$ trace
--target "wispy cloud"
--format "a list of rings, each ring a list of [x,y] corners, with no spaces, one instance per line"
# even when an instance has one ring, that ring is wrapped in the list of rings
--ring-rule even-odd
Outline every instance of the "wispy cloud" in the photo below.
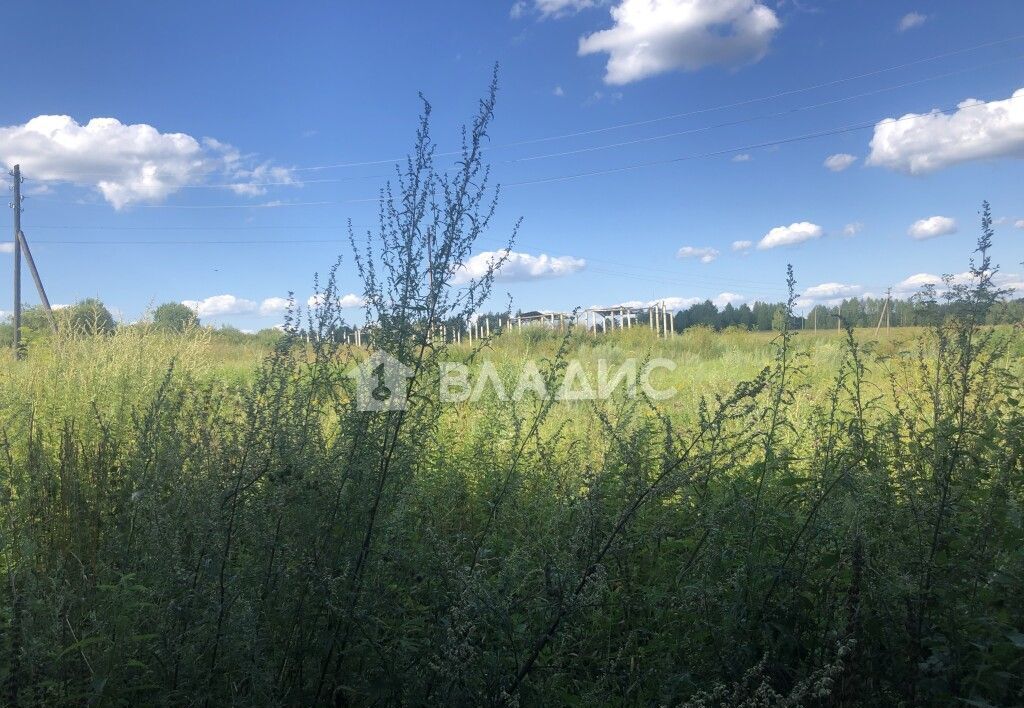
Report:
[[[845,153],[839,153],[829,156],[823,163],[826,168],[834,172],[840,172],[845,170],[851,166],[856,162],[857,157],[851,154]]]
[[[910,12],[903,16],[898,23],[897,28],[899,32],[904,32],[910,29],[921,26],[928,19],[926,15],[916,12]]]
[[[534,11],[542,19],[556,18],[574,14],[580,11],[595,6],[595,0],[518,0],[511,6],[510,16],[514,18],[520,18]]]
[[[676,258],[681,259],[688,259],[692,258],[699,259],[701,263],[712,263],[719,255],[719,251],[711,247],[702,247],[684,246],[679,248],[676,254]]]

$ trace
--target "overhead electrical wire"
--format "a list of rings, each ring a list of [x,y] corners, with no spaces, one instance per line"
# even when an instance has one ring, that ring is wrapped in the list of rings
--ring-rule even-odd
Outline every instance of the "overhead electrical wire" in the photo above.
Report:
[[[946,78],[1008,62],[1024,59],[1022,54],[955,71],[948,72],[852,95],[769,113],[678,131],[613,143],[586,147],[553,153],[530,156],[503,161],[496,164],[519,163],[567,156],[633,145],[686,135],[695,134],[721,128],[741,125],[767,119],[783,117],[810,110],[833,105],[908,87],[939,79]]]
[[[258,246],[266,245],[285,246],[298,244],[307,245],[320,245],[349,243],[347,239],[304,239],[263,239],[233,240],[225,239],[209,240],[171,239],[167,240],[147,239],[106,239],[98,240],[76,239],[32,239],[33,245],[92,246]],[[626,276],[637,275],[621,268],[664,274],[678,277],[684,275],[692,283],[739,287],[762,286],[773,286],[777,283],[749,279],[698,273],[686,273],[638,264],[632,264],[592,257],[586,254],[575,256],[586,261],[588,265],[587,271],[599,273],[608,273]],[[589,263],[605,264],[620,267],[614,270],[606,268],[590,268]],[[535,244],[521,243],[520,247],[536,250],[548,250]],[[497,239],[485,239],[493,241]]]
[[[1024,39],[1024,33],[974,45],[907,62],[824,82],[818,83],[743,100],[645,119],[596,128],[499,144],[488,148],[494,150],[578,137],[616,130],[683,118],[765,102],[780,98],[804,93],[886,73],[982,49],[1001,45]],[[308,166],[293,168],[294,171],[315,171],[396,163],[405,160],[405,157]],[[437,156],[448,156],[462,154],[459,150],[440,152]]]
[[[750,105],[830,87],[982,49],[1006,44],[1024,39],[1023,34],[974,45],[875,70],[748,99],[640,120],[556,135],[510,142],[487,147],[488,151],[578,137],[710,113]],[[1023,58],[1017,55],[892,86],[786,110],[662,135],[568,151],[500,161],[497,165],[571,155],[577,153],[623,146],[771,118],[834,104],[964,73]],[[284,186],[341,182],[366,179],[380,179],[389,176],[376,174],[331,178],[288,180],[249,183],[237,181],[180,185],[178,187],[191,189]],[[392,164],[404,161],[406,157],[284,168],[292,172],[315,171],[351,167]],[[79,173],[79,176],[110,177],[110,172]],[[459,150],[435,153],[435,156],[450,156],[462,154]]]
[[[613,167],[505,183],[500,186],[507,188],[567,181],[588,177],[618,173],[700,159],[773,147],[873,128],[879,121],[872,121],[844,126],[778,139],[669,158],[636,162]],[[145,204],[135,206],[139,208],[156,209],[259,209],[312,206],[333,206],[357,203],[376,203],[382,200],[378,197],[372,197],[341,200],[326,200],[306,202],[271,202],[262,204],[192,205]],[[890,124],[930,117],[939,114],[948,115],[955,111],[965,111],[989,106],[993,103],[1022,99],[1024,94],[965,106],[953,106],[923,114],[911,114],[897,118],[887,119]],[[74,202],[46,199],[49,203],[82,204]],[[88,205],[102,205],[97,203]]]
[[[747,124],[759,121],[783,117],[918,85],[992,67],[1001,64],[1024,59],[1024,53],[984,63],[854,94],[768,113],[650,136],[550,153],[501,160],[491,163],[495,165],[509,165],[569,156],[629,146]],[[249,183],[237,181],[214,182],[176,185],[179,189],[228,189],[237,188],[296,187],[318,184],[334,184],[367,179],[387,179],[389,174],[373,174],[310,179],[292,179]],[[110,176],[106,173],[95,173],[95,176]],[[290,168],[294,171],[314,168]],[[437,153],[443,155],[452,153]]]
[[[666,165],[692,160],[744,152],[863,130],[874,127],[879,121],[872,121],[864,123],[855,124],[774,140],[748,144],[741,146],[658,160],[643,161],[617,167],[593,170],[579,173],[506,183],[504,187],[524,186],[549,183],[634,170],[649,167]],[[913,114],[889,120],[890,124],[930,117],[939,114],[947,115],[955,111],[987,107],[993,103],[1024,98],[1024,94],[994,101],[983,102],[966,106],[956,106],[924,114]]]

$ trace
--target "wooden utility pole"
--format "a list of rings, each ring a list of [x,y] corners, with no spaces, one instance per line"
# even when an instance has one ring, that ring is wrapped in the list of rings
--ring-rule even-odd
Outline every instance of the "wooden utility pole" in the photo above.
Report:
[[[57,332],[57,325],[44,287],[30,250],[27,240],[23,231],[19,231],[19,242],[15,248],[20,248],[31,273],[43,308],[47,315],[49,321],[54,332]]]
[[[876,327],[876,336],[878,335],[883,319],[885,320],[888,334],[889,330],[889,324],[890,320],[889,315],[889,311],[891,296],[891,287],[887,289],[887,296]]]
[[[891,288],[886,288],[886,334],[889,334],[889,317],[892,313],[893,289]]]
[[[20,265],[21,245],[20,233],[21,229],[21,184],[20,165],[15,165],[12,172],[14,199],[12,205],[14,212],[13,241],[13,348],[16,359],[21,357],[20,335],[21,317],[21,269]]]

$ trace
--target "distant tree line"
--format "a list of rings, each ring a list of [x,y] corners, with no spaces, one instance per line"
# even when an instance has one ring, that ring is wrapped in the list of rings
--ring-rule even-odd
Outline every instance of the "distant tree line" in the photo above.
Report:
[[[893,327],[926,325],[947,314],[950,306],[942,302],[928,305],[920,298],[893,299],[884,313],[886,298],[863,297],[844,299],[841,303],[833,305],[817,305],[805,314],[794,316],[790,326],[802,329],[836,329],[840,315],[844,324],[849,324],[855,327],[876,327],[880,321]],[[674,314],[674,325],[677,332],[693,326],[704,326],[719,330],[736,326],[753,331],[768,331],[780,329],[786,303],[757,302],[735,306],[730,303],[720,308],[709,299]],[[1024,297],[996,303],[987,315],[987,324],[1013,324],[1024,323]],[[646,316],[640,320],[646,324]]]
[[[884,298],[847,298],[837,305],[817,305],[805,314],[793,316],[790,326],[799,329],[835,329],[841,312],[842,321],[856,327],[874,327],[886,321],[893,327],[925,325],[947,314],[950,306],[942,302],[926,304],[919,298],[891,300],[887,316],[883,317]],[[697,325],[719,330],[736,327],[752,331],[773,331],[781,328],[785,302],[757,302],[735,306],[730,303],[720,308],[709,299],[674,313],[674,327],[677,332]],[[113,333],[119,325],[107,307],[98,298],[87,298],[73,305],[53,310],[58,328],[89,335]],[[151,326],[159,331],[179,332],[202,325],[195,311],[179,303],[167,302],[153,310]],[[987,314],[987,324],[1024,324],[1024,297],[997,302]],[[40,305],[24,308],[22,318],[23,340],[28,343],[52,330],[49,318]],[[230,325],[223,325],[211,331],[226,339],[240,342],[254,336]],[[478,321],[488,320],[490,332],[497,333],[510,314],[489,312],[480,314]],[[336,341],[345,341],[354,334],[354,326],[343,325],[328,333],[320,334]],[[0,325],[0,346],[8,346],[12,340],[12,326],[9,315]],[[444,322],[449,328],[465,331],[468,324],[460,317],[454,317]],[[276,339],[280,332],[274,328],[267,328],[255,334],[262,339]],[[638,317],[638,324],[646,326],[648,315],[644,313]],[[300,327],[300,336],[306,332]]]
[[[163,303],[153,311],[150,321],[134,323],[118,323],[109,309],[97,298],[87,298],[72,305],[53,309],[53,321],[61,331],[87,335],[108,335],[123,327],[147,326],[161,332],[178,333],[201,326],[200,320],[193,310],[180,303],[174,302]],[[31,305],[22,310],[22,341],[26,346],[53,331],[50,318],[41,305]],[[253,337],[265,340],[275,340],[281,335],[277,328],[267,328],[255,333],[246,333],[231,324],[209,329],[219,339],[235,342],[251,341]],[[13,324],[8,314],[0,319],[0,347],[10,346],[13,341]]]

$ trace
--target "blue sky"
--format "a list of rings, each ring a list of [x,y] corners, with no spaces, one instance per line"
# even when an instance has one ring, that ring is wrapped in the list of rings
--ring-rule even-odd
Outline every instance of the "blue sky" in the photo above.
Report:
[[[478,251],[499,249],[516,217],[524,217],[515,261],[496,288],[495,307],[511,292],[517,307],[554,309],[666,298],[731,300],[782,299],[786,263],[793,263],[805,306],[844,295],[906,290],[923,275],[962,272],[976,237],[980,202],[989,198],[998,222],[995,255],[1010,283],[1024,281],[1023,96],[1011,98],[1024,84],[1024,6],[1019,1],[850,3],[821,0],[539,0],[427,3],[61,3],[39,0],[6,9],[9,65],[0,102],[0,162],[21,162],[26,179],[23,225],[54,303],[97,295],[129,321],[164,300],[196,302],[206,322],[258,329],[281,321],[277,300],[292,290],[302,302],[312,293],[312,275],[344,256],[342,291],[359,293],[346,243],[345,222],[372,227],[385,164],[330,167],[400,158],[412,142],[421,90],[434,105],[434,136],[441,149],[455,147],[458,125],[472,115],[495,61],[500,63],[500,90],[489,158],[504,189],[494,228]],[[10,244],[0,254],[0,310],[10,310]],[[950,114],[877,123],[938,108]],[[956,109],[967,98],[988,103]]]

